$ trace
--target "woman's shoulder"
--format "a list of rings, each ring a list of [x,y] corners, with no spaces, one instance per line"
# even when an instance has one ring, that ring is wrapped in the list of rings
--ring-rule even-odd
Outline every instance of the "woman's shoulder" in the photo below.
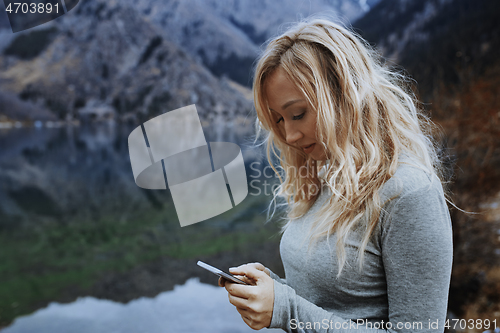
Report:
[[[442,185],[440,179],[431,171],[421,164],[417,162],[407,160],[401,161],[394,175],[382,188],[380,192],[380,196],[384,207],[381,213],[380,234],[383,239],[388,234],[397,230],[397,234],[410,236],[417,231],[422,235],[431,236],[440,235],[448,237],[451,231],[451,220]]]
[[[434,173],[417,160],[407,157],[400,158],[398,167],[394,175],[384,184],[379,193],[381,200],[383,204],[389,201],[407,196],[407,195],[419,193],[423,194],[427,192],[433,192],[437,190],[437,193],[443,194],[441,182],[435,173]]]

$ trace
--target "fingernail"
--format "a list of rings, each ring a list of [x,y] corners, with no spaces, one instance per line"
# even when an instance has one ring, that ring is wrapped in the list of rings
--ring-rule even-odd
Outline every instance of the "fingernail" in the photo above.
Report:
[[[231,270],[229,271],[234,270],[236,269],[236,267],[232,267],[228,269]]]

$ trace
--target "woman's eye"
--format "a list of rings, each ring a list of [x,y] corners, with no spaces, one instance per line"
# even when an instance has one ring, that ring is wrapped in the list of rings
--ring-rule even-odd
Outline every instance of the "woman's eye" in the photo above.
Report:
[[[305,112],[297,116],[295,116],[294,115],[293,120],[298,120],[302,118],[303,118],[303,117],[305,113]]]
[[[292,119],[294,120],[298,120],[302,119],[305,114],[305,112],[297,116],[293,116]],[[280,117],[276,123],[278,124],[285,119],[282,117]]]

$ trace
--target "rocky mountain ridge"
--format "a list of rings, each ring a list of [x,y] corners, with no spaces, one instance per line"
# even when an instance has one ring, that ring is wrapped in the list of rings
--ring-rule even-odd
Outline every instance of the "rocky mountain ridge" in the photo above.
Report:
[[[172,42],[156,27],[129,8],[117,9],[105,17],[86,14],[85,9],[93,2],[83,3],[77,15],[65,17],[18,37],[4,51],[4,56],[0,58],[0,85],[2,89],[19,95],[22,99],[50,109],[61,119],[84,118],[115,118],[139,120],[186,105],[196,103],[204,120],[211,121],[218,113],[247,115],[251,109],[251,103],[225,81],[218,79]],[[43,41],[43,45],[33,45],[32,40]],[[29,37],[37,33],[37,38]]]
[[[135,7],[153,22],[169,33],[172,39],[188,53],[209,68],[216,75],[226,75],[243,85],[250,86],[250,68],[257,55],[261,45],[269,38],[276,35],[286,25],[314,14],[321,14],[344,21],[354,21],[369,11],[370,7],[380,0],[315,0],[311,1],[265,0],[248,1],[242,0],[179,0],[159,1],[143,0],[137,1],[125,0],[119,5],[128,4]]]
[[[251,68],[262,42],[277,32],[280,25],[317,12],[328,12],[354,20],[379,0],[317,0],[306,3],[300,2],[260,0],[251,2],[239,0],[216,1],[212,0],[124,1],[86,0],[66,15],[44,25],[14,35],[1,31],[0,36],[0,89],[10,95],[17,95],[25,102],[30,103],[44,114],[49,110],[58,118],[68,120],[77,119],[88,120],[117,118],[136,122],[181,106],[196,103],[203,119],[209,122],[216,119],[225,121],[251,113],[252,105],[248,98],[248,90],[231,81],[249,85]],[[8,119],[30,120],[20,115],[29,113],[22,110],[9,112]]]

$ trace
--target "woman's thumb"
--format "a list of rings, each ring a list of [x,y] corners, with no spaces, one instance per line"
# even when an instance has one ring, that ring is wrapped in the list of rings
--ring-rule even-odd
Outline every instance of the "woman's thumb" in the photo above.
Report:
[[[234,275],[244,275],[247,277],[256,281],[267,275],[263,270],[259,269],[252,264],[247,264],[234,268],[234,267],[229,269],[230,273]]]

